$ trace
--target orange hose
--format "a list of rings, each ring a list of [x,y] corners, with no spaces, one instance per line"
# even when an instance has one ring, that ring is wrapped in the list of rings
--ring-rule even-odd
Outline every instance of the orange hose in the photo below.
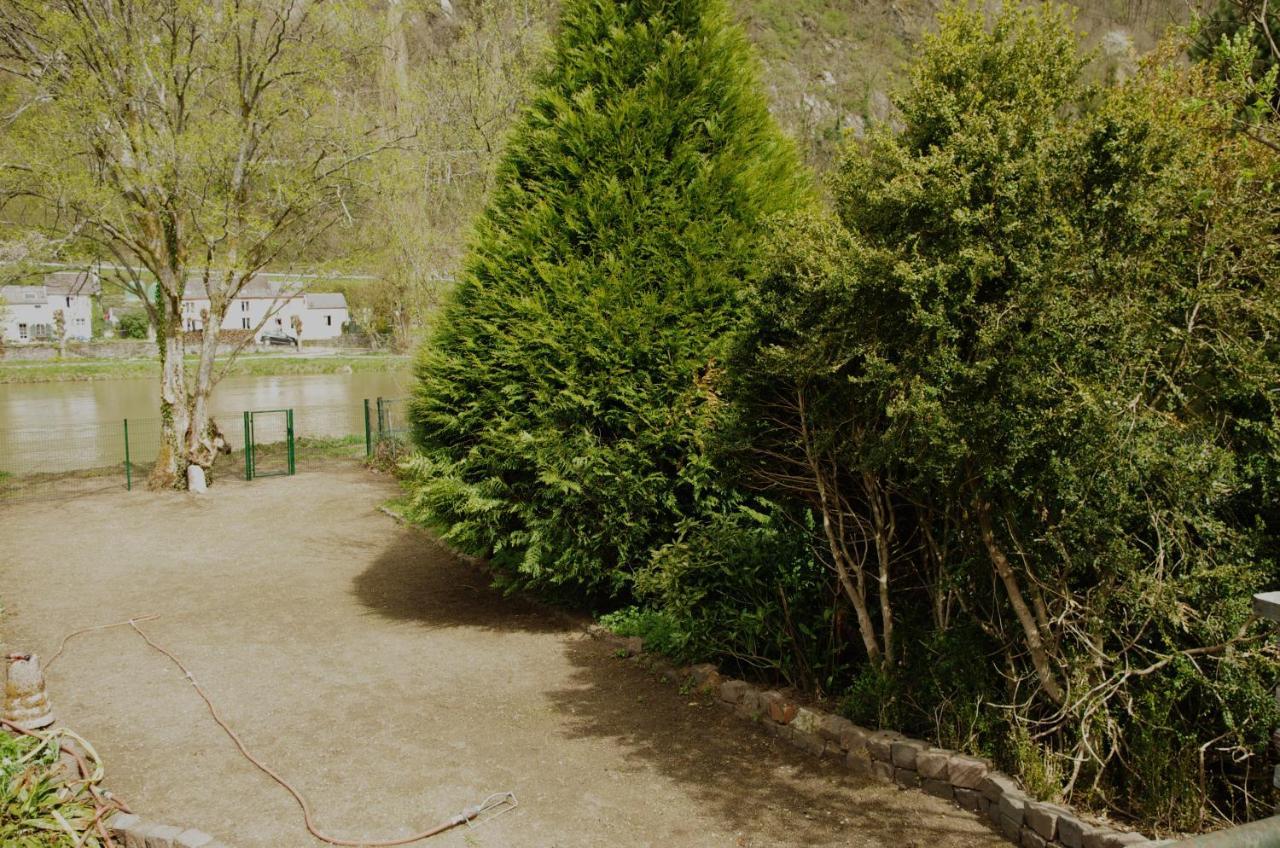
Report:
[[[495,793],[477,805],[469,807],[444,822],[410,836],[396,839],[375,841],[342,839],[325,834],[314,824],[310,805],[304,796],[284,778],[250,752],[234,729],[223,719],[210,697],[195,680],[194,676],[178,656],[155,642],[138,626],[137,622],[157,619],[157,614],[120,622],[81,629],[68,634],[64,637],[58,649],[45,666],[46,670],[60,656],[69,640],[83,633],[125,626],[131,627],[149,646],[169,659],[181,670],[205,704],[212,718],[230,739],[245,758],[289,793],[301,808],[307,830],[317,839],[332,845],[350,848],[389,848],[425,840],[474,820],[482,814],[505,804],[509,810],[519,804],[512,792]]]

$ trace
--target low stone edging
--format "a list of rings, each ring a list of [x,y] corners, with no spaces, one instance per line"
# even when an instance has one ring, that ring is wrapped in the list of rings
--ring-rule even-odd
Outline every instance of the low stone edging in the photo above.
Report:
[[[169,825],[145,821],[133,814],[118,813],[107,822],[107,827],[111,837],[123,848],[229,848],[224,843],[217,841],[210,835],[195,829],[185,829]]]
[[[674,671],[678,678],[742,717],[757,723],[768,733],[816,756],[841,760],[851,773],[909,789],[918,789],[988,819],[998,833],[1023,848],[1150,848],[1172,844],[1173,840],[1152,841],[1143,835],[1088,823],[1068,807],[1034,800],[1009,776],[992,768],[989,761],[940,748],[891,730],[868,730],[840,716],[806,707],[780,690],[762,690],[742,680],[724,677],[712,663],[678,668],[647,654],[655,670]],[[638,660],[643,652],[643,641],[638,637],[620,637],[598,624],[589,625],[587,633]]]

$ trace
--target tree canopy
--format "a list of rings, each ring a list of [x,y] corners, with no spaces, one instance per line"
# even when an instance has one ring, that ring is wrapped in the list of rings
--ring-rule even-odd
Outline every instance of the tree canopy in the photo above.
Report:
[[[734,324],[737,290],[751,268],[766,217],[800,202],[807,190],[791,148],[769,118],[749,48],[719,0],[574,0],[566,5],[549,65],[538,79],[531,105],[508,141],[493,197],[477,224],[466,268],[419,362],[413,413],[417,445],[415,514],[445,529],[445,538],[471,552],[487,554],[519,579],[625,592],[631,573],[684,518],[714,507],[718,494],[700,459],[699,423],[706,400],[698,385],[712,363],[715,342]]]

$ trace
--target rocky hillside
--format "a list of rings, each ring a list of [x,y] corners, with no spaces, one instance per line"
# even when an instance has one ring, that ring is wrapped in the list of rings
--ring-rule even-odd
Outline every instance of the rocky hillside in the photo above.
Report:
[[[732,0],[760,53],[775,114],[803,143],[807,159],[821,168],[830,162],[836,143],[844,132],[860,133],[869,122],[888,119],[891,111],[888,95],[915,42],[931,25],[942,4],[933,0]],[[1187,0],[1077,0],[1078,24],[1088,43],[1097,49],[1097,73],[1124,73],[1141,53],[1152,48],[1169,27],[1188,21],[1190,10]]]

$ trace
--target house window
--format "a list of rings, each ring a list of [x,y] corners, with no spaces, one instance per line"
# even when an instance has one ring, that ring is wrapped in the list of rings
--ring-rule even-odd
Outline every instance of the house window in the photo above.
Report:
[[[19,323],[18,328],[19,338],[24,340],[28,338],[28,325],[24,323]]]
[[[194,319],[187,319],[187,331],[194,331],[195,329]]]
[[[243,312],[249,312],[249,305],[246,299],[240,302],[241,310]]]
[[[82,317],[77,317],[75,321],[77,325],[82,326],[85,324],[85,319]]]
[[[332,316],[330,315],[326,315],[326,325],[328,326],[332,326]]]
[[[283,321],[281,317],[276,317],[275,322],[277,327],[282,327],[283,325]]]
[[[67,296],[65,299],[66,305],[69,309],[72,305],[72,300],[71,296]]]
[[[242,329],[251,329],[251,323],[249,317],[243,317],[242,320]]]

